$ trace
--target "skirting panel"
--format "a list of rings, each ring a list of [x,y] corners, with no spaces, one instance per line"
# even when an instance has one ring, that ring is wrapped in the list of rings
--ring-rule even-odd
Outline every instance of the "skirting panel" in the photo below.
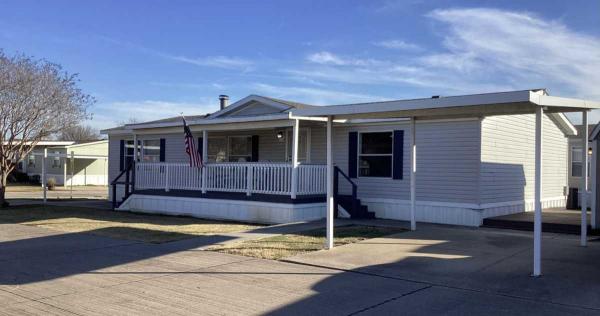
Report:
[[[314,220],[326,217],[326,203],[320,203],[301,204],[275,203],[216,199],[173,197],[142,195],[135,194],[129,198],[119,210],[128,210],[138,212],[153,213],[171,215],[183,215],[202,218],[231,220],[249,222],[275,224]]]
[[[505,215],[523,212],[527,212],[534,211],[535,209],[533,200],[528,200],[524,201],[518,201],[503,203],[498,203],[482,204],[483,218]],[[551,208],[562,208],[566,207],[566,197],[555,197],[553,198],[548,198],[542,199],[542,209]]]
[[[416,208],[416,218],[417,222],[422,222],[457,225],[472,226],[480,226],[484,218],[511,214],[534,210],[534,201],[526,200],[528,201],[515,201],[511,202],[477,205],[479,204],[433,202],[417,201]],[[369,211],[374,211],[377,218],[404,220],[406,221],[410,220],[410,202],[405,200],[381,199],[373,199],[363,198],[362,201],[369,207]],[[542,208],[566,207],[566,197],[556,197],[554,198],[547,198],[542,201]]]
[[[422,203],[417,202],[416,209],[416,222],[422,222],[471,226],[480,226],[482,220],[480,210],[470,208],[466,205],[447,203]],[[403,200],[392,200],[360,199],[368,206],[369,210],[375,212],[377,218],[393,219],[410,221],[410,202]]]

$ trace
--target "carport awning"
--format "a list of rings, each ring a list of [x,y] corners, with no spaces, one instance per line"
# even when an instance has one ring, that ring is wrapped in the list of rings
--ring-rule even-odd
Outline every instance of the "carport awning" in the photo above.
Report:
[[[48,152],[46,156],[49,157],[69,158],[80,159],[93,159],[108,160],[108,156],[106,155],[88,155],[74,154],[72,156],[69,152],[68,154],[62,153],[54,153]],[[44,152],[32,152],[31,155],[40,156],[44,156]]]
[[[524,90],[517,91],[457,96],[403,100],[317,107],[292,111],[294,115],[303,116],[333,116],[337,119],[352,118],[391,118],[412,117],[418,119],[464,117],[476,117],[509,114],[528,114],[535,113],[536,107],[541,106],[546,107],[545,112],[550,113],[578,112],[583,110],[600,109],[600,102],[550,96],[546,94],[544,90]]]

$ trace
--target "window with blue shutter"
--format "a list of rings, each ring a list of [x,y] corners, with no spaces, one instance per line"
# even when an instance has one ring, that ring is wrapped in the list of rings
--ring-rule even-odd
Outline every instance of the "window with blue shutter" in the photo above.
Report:
[[[160,139],[160,144],[159,161],[161,162],[165,162],[166,150],[166,140],[163,138]]]

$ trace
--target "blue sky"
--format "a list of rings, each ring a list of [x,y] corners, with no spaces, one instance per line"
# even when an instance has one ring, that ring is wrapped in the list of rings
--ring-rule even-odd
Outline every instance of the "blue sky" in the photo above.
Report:
[[[450,1],[391,0],[371,1],[0,1],[0,46],[8,55],[19,52],[61,64],[67,71],[79,74],[82,88],[98,100],[91,110],[94,119],[88,123],[97,128],[107,128],[132,118],[140,121],[178,115],[181,111],[188,115],[211,112],[218,108],[218,94],[228,94],[233,101],[249,94],[265,95],[314,104],[329,104],[488,92],[545,87],[551,94],[600,100],[600,1]],[[600,119],[600,115],[592,113],[591,122]]]

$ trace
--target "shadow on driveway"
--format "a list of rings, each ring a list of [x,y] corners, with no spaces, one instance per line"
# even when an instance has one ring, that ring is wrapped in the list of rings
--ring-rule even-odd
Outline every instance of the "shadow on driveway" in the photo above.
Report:
[[[186,236],[172,236],[186,239],[167,243],[155,244],[114,239],[95,235],[114,234],[159,234],[182,235],[178,233],[123,227],[109,227],[81,233],[72,233],[52,235],[0,242],[0,285],[18,285],[56,279],[68,276],[85,273],[100,269],[119,266],[129,263],[193,249],[227,241],[233,237],[217,235],[203,236],[190,235]],[[27,227],[22,229],[31,229]]]

